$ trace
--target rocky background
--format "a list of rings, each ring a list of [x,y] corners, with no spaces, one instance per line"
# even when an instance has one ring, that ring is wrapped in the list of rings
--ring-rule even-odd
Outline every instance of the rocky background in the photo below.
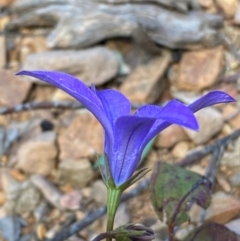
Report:
[[[222,156],[218,157],[214,156],[216,145],[208,152],[196,159],[195,163],[186,167],[196,172],[211,177],[214,184],[213,199],[210,207],[204,216],[199,208],[193,207],[191,214],[192,224],[181,227],[177,233],[178,240],[182,239],[203,219],[225,224],[240,235],[240,131],[240,74],[240,0],[154,0],[150,2],[142,0],[38,0],[0,0],[0,196],[0,240],[14,241],[21,240],[44,240],[53,238],[60,231],[72,224],[82,220],[100,207],[106,204],[106,189],[101,179],[96,163],[102,153],[103,139],[101,126],[89,112],[84,109],[71,97],[59,90],[34,79],[15,76],[14,74],[21,69],[40,69],[64,71],[76,76],[89,85],[93,83],[99,88],[115,88],[123,92],[132,102],[133,109],[145,103],[163,104],[174,97],[187,104],[212,89],[224,90],[237,99],[236,103],[206,108],[196,114],[201,128],[198,133],[173,125],[161,133],[156,139],[142,165],[152,168],[155,162],[159,160],[177,164],[195,150],[205,150],[219,139],[235,134],[235,138],[228,145],[224,144]],[[116,226],[129,222],[139,222],[153,228],[156,233],[156,240],[165,240],[166,236],[165,226],[157,220],[150,203],[147,189],[141,195],[121,204],[116,219]],[[90,240],[105,229],[106,217],[103,216],[67,240],[73,241]]]

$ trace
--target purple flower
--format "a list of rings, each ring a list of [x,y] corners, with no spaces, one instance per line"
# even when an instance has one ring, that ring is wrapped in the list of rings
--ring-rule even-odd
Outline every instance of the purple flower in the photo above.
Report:
[[[198,130],[198,124],[193,113],[205,107],[219,103],[235,101],[234,99],[224,92],[218,91],[210,92],[187,107],[177,100],[171,100],[163,107],[152,105],[146,105],[140,108],[131,116],[131,105],[129,101],[124,95],[117,91],[112,89],[97,91],[93,85],[90,89],[82,82],[76,78],[68,74],[54,71],[21,71],[17,75],[28,75],[40,79],[61,89],[81,102],[99,121],[104,128],[105,138],[104,151],[107,157],[111,175],[115,185],[119,186],[127,181],[133,174],[140,161],[142,152],[144,148],[151,139],[171,124],[177,124],[194,130]]]

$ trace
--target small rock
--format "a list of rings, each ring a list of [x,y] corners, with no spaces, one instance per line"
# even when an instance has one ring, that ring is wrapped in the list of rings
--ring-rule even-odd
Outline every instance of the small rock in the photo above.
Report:
[[[60,199],[60,204],[64,209],[69,210],[75,210],[79,209],[81,200],[82,200],[82,195],[78,190],[74,190],[70,192],[63,195],[62,196]]]
[[[89,112],[85,110],[81,110],[77,116],[73,119],[68,127],[59,135],[58,140],[60,151],[60,160],[73,159],[77,159],[85,157],[91,157],[96,155],[96,153],[101,154],[103,146],[103,131],[101,126],[94,116]]]
[[[4,192],[2,191],[0,191],[0,206],[4,204],[6,200],[6,196]]]
[[[214,194],[213,193],[211,203],[209,207],[206,211],[205,221],[209,221],[216,222],[221,224],[225,224],[226,223],[232,219],[237,215],[239,214],[240,210],[240,201],[230,195],[228,195],[223,192],[218,192]],[[192,223],[193,222],[198,222],[201,220],[201,216],[203,211],[203,209],[196,205],[194,205],[190,211],[190,215]]]
[[[195,165],[193,165],[187,168],[189,170],[198,174],[202,176],[204,176],[206,172],[206,168],[203,168],[201,165],[197,164]]]
[[[223,106],[222,113],[224,120],[228,121],[229,118],[230,120],[232,116],[236,113],[237,113],[238,109],[236,105],[236,103],[230,103],[228,104]]]
[[[8,172],[4,172],[3,174],[2,172],[3,184],[3,188],[6,195],[6,203],[5,201],[4,207],[7,213],[10,214],[29,215],[30,213],[31,212],[35,210],[40,201],[41,195],[38,191],[32,184],[29,180],[27,180],[23,182],[18,182],[11,177]]]
[[[179,90],[199,91],[206,88],[212,86],[216,82],[221,71],[223,66],[223,47],[217,47],[217,48],[205,50],[189,52],[184,53],[180,63],[180,68],[178,77],[177,82],[177,86]]]
[[[5,107],[9,106],[13,106],[22,103],[25,99],[32,84],[25,80],[24,81],[24,77],[17,76],[12,72],[8,70],[5,70],[1,69],[0,72],[0,77],[1,75],[0,82],[0,94],[1,92],[0,99],[0,106],[5,106]]]
[[[179,142],[189,140],[189,139],[183,128],[179,126],[175,125],[172,125],[170,126],[159,134],[155,143],[155,146],[158,148],[170,148],[172,147]]]
[[[54,206],[58,208],[60,207],[60,198],[62,197],[62,193],[48,180],[44,177],[40,175],[36,174],[34,175],[32,175],[30,179],[34,186],[36,186],[42,193],[46,200]]]
[[[19,214],[23,214],[34,211],[38,204],[39,204],[41,196],[38,190],[28,181],[24,181],[21,185],[20,187],[21,187],[19,195],[17,199],[15,200],[15,204],[13,205],[16,205],[15,210],[16,213]]]
[[[0,69],[4,68],[6,64],[6,53],[5,40],[5,36],[0,36]]]
[[[29,140],[22,144],[17,153],[17,163],[16,167],[29,174],[36,174],[49,175],[55,167],[56,163],[57,151],[55,143],[56,135],[54,131],[47,131],[49,132],[44,132]]]
[[[90,193],[91,198],[92,198],[98,203],[101,205],[106,205],[107,201],[107,190],[106,186],[102,180],[98,180],[94,182],[91,189],[91,195]]]
[[[67,183],[71,184],[75,189],[79,189],[84,187],[93,177],[93,171],[90,163],[87,159],[83,159],[81,160],[67,160],[61,161],[58,168],[57,181],[60,185]]]
[[[235,14],[238,7],[238,1],[236,0],[216,0],[216,4],[223,10],[227,18],[232,18]]]
[[[54,101],[76,101],[76,99],[75,99],[71,96],[65,92],[59,89],[58,89],[54,91],[52,99]]]
[[[13,0],[0,0],[0,7],[5,7],[10,5],[15,1]]]
[[[129,75],[121,86],[120,91],[124,93],[132,102],[139,103],[147,103],[145,102],[151,103],[155,101],[159,98],[161,94],[164,90],[165,85],[162,78],[172,58],[168,55],[165,56],[157,57],[152,60],[145,65],[140,65]]]
[[[46,233],[47,231],[45,225],[43,223],[39,223],[38,225],[37,223],[36,230],[36,235],[39,241],[40,240],[44,240],[45,236],[46,238]]]
[[[238,114],[233,118],[230,120],[229,119],[229,123],[233,130],[235,130],[240,129],[240,113],[238,109]]]
[[[172,155],[176,158],[184,158],[190,149],[190,143],[185,141],[182,141],[177,144],[175,146],[172,151]]]
[[[239,229],[240,225],[240,219],[235,219],[237,220],[230,221],[229,223],[225,224],[226,227],[237,234],[238,235],[240,235],[240,227]]]
[[[237,107],[235,103],[233,104],[229,104],[225,106],[224,105],[222,116],[223,114],[224,119],[229,123],[233,130],[236,130],[240,128],[240,111],[238,107]]]
[[[224,124],[222,115],[216,109],[212,107],[208,107],[201,110],[196,113],[196,117],[198,121],[199,125],[199,131],[193,131],[189,129],[185,129],[186,133],[192,141],[196,144],[201,144],[205,143],[213,136],[218,133],[222,129],[223,125]]]
[[[117,58],[115,53],[107,48],[103,47],[94,47],[94,48],[76,51],[77,50],[59,50],[51,51],[40,53],[30,54],[27,58],[22,68],[30,70],[38,69],[47,70],[53,70],[66,72],[75,76],[79,78],[84,81],[87,85],[91,85],[92,83],[96,85],[100,85],[105,83],[117,75],[119,66]],[[31,80],[39,83],[39,81],[31,78]]]
[[[230,135],[233,131],[233,130],[230,125],[226,124],[224,124],[222,129],[221,134],[224,136]]]
[[[231,187],[229,183],[226,179],[225,176],[219,173],[218,173],[216,177],[218,183],[222,188],[225,192],[229,193],[231,191]]]
[[[21,234],[21,230],[23,226],[26,226],[26,223],[20,218],[16,216],[4,216],[6,217],[0,218],[0,240],[3,241],[13,241],[20,240]],[[1,239],[1,235],[2,236],[7,239]]]
[[[26,176],[17,169],[11,169],[10,172],[11,176],[16,180],[21,182],[22,181],[26,180]]]
[[[131,219],[130,217],[130,213],[128,209],[127,210],[127,206],[126,203],[121,203],[118,208],[117,212],[116,213],[114,225],[114,228],[116,228],[122,225],[129,223]]]
[[[187,223],[187,224],[184,225],[178,229],[175,235],[175,238],[178,240],[184,240],[184,238],[185,238],[195,229],[195,225]]]
[[[213,6],[214,5],[213,0],[199,0],[200,5],[205,8],[209,8]]]
[[[236,173],[235,171],[235,174],[229,178],[229,182],[230,181],[232,185],[236,186],[240,186],[240,168],[239,171],[238,169]]]
[[[26,36],[22,38],[19,44],[20,60],[21,63],[25,62],[25,61],[29,54],[33,53],[46,52],[48,49],[46,43],[46,39],[41,33],[39,34],[28,36]]]
[[[179,100],[188,105],[192,103],[202,97],[202,95],[189,91],[172,91],[171,94],[175,99]]]
[[[240,138],[237,138],[235,141],[230,144],[229,145],[227,150],[225,150],[223,157],[221,161],[221,165],[225,165],[231,167],[240,167],[240,147],[239,149],[240,143]]]
[[[236,24],[240,24],[240,5],[239,5],[236,11],[234,18],[234,23]]]

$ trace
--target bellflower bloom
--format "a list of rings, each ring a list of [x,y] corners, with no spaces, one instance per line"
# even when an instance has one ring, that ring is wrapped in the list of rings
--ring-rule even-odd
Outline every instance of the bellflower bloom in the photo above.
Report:
[[[26,75],[34,77],[53,85],[69,94],[79,101],[96,117],[103,127],[105,136],[104,151],[106,155],[111,176],[116,186],[122,185],[131,178],[140,161],[142,152],[144,148],[150,140],[167,127],[172,124],[177,124],[194,130],[198,130],[198,124],[193,113],[205,107],[220,103],[225,103],[234,101],[234,99],[224,92],[218,91],[214,91],[210,92],[187,107],[178,100],[171,100],[163,107],[152,105],[146,105],[140,108],[133,114],[131,114],[131,105],[129,100],[121,93],[112,89],[97,91],[94,86],[90,88],[81,81],[74,77],[65,73],[53,71],[21,71],[17,75]]]

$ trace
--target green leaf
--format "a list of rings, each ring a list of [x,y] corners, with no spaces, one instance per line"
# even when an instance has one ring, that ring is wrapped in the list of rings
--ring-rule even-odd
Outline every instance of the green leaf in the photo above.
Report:
[[[189,220],[189,217],[187,213],[194,202],[205,209],[210,205],[211,198],[210,195],[211,188],[211,184],[209,180],[195,173],[177,166],[174,166],[166,163],[158,162],[155,167],[152,174],[150,183],[151,199],[152,204],[156,213],[161,221],[165,221],[164,218],[164,214],[166,214],[166,223],[169,225],[179,225]]]
[[[189,235],[183,240],[186,241],[216,241],[240,241],[240,237],[233,232],[228,229],[223,225],[215,223],[206,223],[196,229]]]
[[[99,156],[94,164],[93,168],[96,169],[97,169],[102,166],[104,166],[105,162],[105,155],[100,155],[102,156]]]

